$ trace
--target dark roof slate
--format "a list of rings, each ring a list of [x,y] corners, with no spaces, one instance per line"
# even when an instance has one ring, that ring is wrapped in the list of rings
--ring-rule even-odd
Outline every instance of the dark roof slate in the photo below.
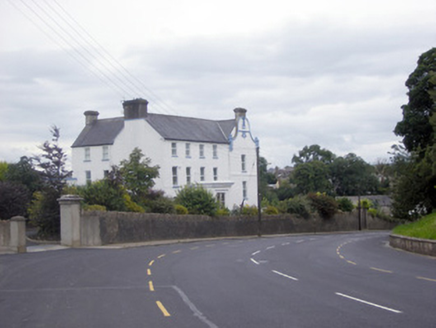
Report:
[[[121,116],[121,118],[101,119],[96,121],[92,124],[86,125],[73,144],[72,147],[94,146],[107,145],[111,145],[114,143],[116,136],[120,133],[124,126],[124,120]]]
[[[214,143],[228,143],[228,137],[235,126],[235,119],[218,121],[203,119],[175,116],[149,113],[145,119],[164,139],[171,140]],[[114,143],[116,137],[124,127],[124,117],[105,119],[98,120],[92,124],[86,126],[82,131],[72,146],[73,147],[95,146],[104,145],[110,145]]]

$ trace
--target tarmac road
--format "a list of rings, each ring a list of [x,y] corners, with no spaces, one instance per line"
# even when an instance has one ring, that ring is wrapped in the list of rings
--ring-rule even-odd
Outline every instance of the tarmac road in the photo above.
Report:
[[[394,250],[387,246],[388,232],[365,232],[363,233],[301,235],[262,238],[217,240],[131,248],[67,249],[52,251],[0,256],[0,327],[251,327],[433,327],[436,320],[436,259]]]

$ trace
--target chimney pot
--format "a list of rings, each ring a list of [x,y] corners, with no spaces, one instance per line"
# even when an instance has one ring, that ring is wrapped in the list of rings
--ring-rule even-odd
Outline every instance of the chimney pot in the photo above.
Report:
[[[235,119],[238,120],[240,118],[246,117],[246,114],[247,110],[243,108],[239,108],[239,107],[234,109],[235,115]]]
[[[127,119],[134,119],[143,118],[147,117],[148,111],[148,101],[144,99],[140,98],[136,99],[135,99],[123,102],[124,114],[124,118]]]
[[[85,111],[84,114],[86,118],[86,125],[89,125],[94,123],[98,119],[99,113],[98,111]]]

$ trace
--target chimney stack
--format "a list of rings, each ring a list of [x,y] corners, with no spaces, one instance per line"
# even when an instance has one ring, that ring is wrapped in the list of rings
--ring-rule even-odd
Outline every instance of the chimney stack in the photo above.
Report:
[[[247,110],[243,108],[239,108],[239,107],[234,109],[235,114],[235,118],[237,122],[239,118],[245,118],[246,116],[246,114]]]
[[[84,114],[86,118],[86,125],[89,125],[94,123],[98,119],[99,113],[98,111],[85,111]]]
[[[134,119],[143,118],[147,117],[148,111],[148,101],[144,99],[140,98],[139,98],[123,102],[124,114],[124,118],[127,119]]]

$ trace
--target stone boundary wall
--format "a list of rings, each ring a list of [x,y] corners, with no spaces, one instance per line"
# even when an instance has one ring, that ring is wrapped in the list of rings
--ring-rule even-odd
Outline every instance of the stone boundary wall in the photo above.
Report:
[[[431,240],[421,239],[410,237],[398,235],[391,234],[389,240],[390,246],[396,248],[411,252],[432,256],[436,257],[436,240]]]
[[[91,211],[81,213],[81,245],[86,246],[94,246],[111,244],[140,242],[164,240],[222,237],[254,236],[258,234],[258,217],[243,216],[233,217],[215,217],[191,215],[176,215],[143,213],[109,212]],[[341,213],[328,220],[314,218],[307,220],[288,215],[262,216],[261,225],[261,231],[262,235],[298,233],[334,232],[339,231],[358,231],[358,224],[357,213]],[[390,230],[396,225],[376,218],[368,218],[365,226],[370,230]]]
[[[22,253],[26,252],[26,237],[25,218],[23,217],[17,216],[7,220],[0,220],[0,253]]]

